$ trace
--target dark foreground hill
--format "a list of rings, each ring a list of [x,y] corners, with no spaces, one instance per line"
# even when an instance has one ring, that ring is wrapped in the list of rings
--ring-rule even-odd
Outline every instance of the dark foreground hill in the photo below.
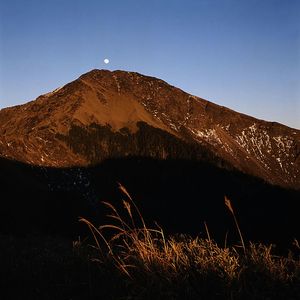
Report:
[[[246,240],[272,242],[284,247],[292,244],[293,238],[300,238],[298,213],[299,209],[299,192],[269,185],[259,179],[233,171],[213,166],[207,163],[187,160],[161,160],[139,157],[124,158],[105,160],[99,165],[88,168],[62,168],[36,167],[4,159],[0,160],[1,173],[0,178],[1,202],[1,231],[8,233],[14,232],[19,234],[38,233],[59,234],[73,237],[86,234],[86,227],[78,223],[78,216],[86,217],[96,224],[107,223],[107,213],[101,201],[110,201],[119,207],[123,205],[121,201],[124,197],[119,193],[117,183],[121,182],[128,190],[140,208],[148,224],[152,226],[155,220],[168,234],[187,233],[195,235],[204,234],[204,222],[206,222],[213,238],[222,243],[228,231],[228,241],[237,241],[238,237],[232,218],[224,204],[224,194],[231,199]]]

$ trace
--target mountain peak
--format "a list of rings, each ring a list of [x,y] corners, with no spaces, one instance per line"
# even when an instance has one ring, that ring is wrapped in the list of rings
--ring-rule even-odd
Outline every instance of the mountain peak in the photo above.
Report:
[[[107,76],[113,76],[113,75],[122,77],[123,76],[128,77],[136,76],[143,77],[143,78],[151,80],[152,79],[160,81],[164,81],[160,79],[152,76],[145,75],[135,71],[116,70],[100,69],[93,69],[83,74],[79,77],[79,79],[88,77]]]

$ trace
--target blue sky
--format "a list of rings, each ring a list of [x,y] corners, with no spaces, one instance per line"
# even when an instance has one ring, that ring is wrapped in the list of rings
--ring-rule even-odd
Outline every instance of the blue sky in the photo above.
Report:
[[[193,94],[233,109],[262,119],[279,122],[300,129],[300,1],[296,0],[155,0],[148,1],[142,0],[53,0],[49,1],[33,0],[0,0],[0,108],[23,103],[65,84],[91,69],[98,68],[117,69],[135,71],[160,78]],[[110,65],[103,64],[104,58],[110,58]]]

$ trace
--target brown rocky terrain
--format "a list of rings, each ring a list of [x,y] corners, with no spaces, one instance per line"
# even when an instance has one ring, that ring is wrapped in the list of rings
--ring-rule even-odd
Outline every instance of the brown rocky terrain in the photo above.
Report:
[[[131,72],[120,71],[94,70],[83,75],[74,81],[26,104],[0,110],[0,156],[36,166],[59,167],[86,166],[99,163],[106,158],[139,155],[161,159],[172,158],[189,158],[188,154],[175,153],[172,145],[173,141],[181,141],[194,147],[195,151],[208,152],[211,162],[215,160],[222,165],[262,179],[272,184],[298,189],[300,188],[300,131],[274,122],[266,122],[234,111],[189,94],[158,79]],[[158,143],[155,137],[158,131],[170,139],[166,144],[161,137]],[[137,135],[145,126],[150,133],[146,136]],[[202,153],[198,159],[205,159]],[[198,158],[196,153],[192,158]]]

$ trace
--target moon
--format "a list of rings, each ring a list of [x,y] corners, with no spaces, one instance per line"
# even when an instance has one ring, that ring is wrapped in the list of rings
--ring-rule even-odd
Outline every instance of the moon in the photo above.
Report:
[[[109,59],[105,58],[104,61],[105,64],[108,64],[110,62]]]

